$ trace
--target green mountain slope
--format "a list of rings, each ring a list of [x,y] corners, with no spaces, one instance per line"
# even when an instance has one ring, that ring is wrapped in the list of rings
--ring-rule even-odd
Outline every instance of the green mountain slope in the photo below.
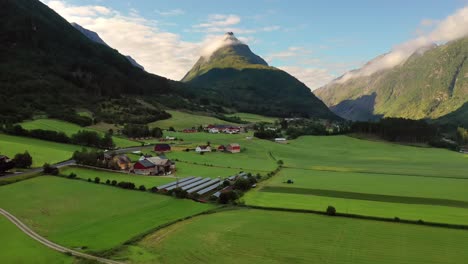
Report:
[[[217,100],[239,111],[274,116],[289,116],[300,115],[320,118],[333,119],[337,118],[325,105],[311,93],[310,89],[294,77],[283,71],[270,66],[260,57],[252,52],[249,47],[236,39],[232,33],[226,33],[225,42],[209,56],[201,57],[181,81],[197,86],[219,96]]]
[[[468,66],[466,62],[468,55],[468,37],[440,46],[430,49],[421,55],[416,53],[409,58],[405,63],[392,69],[377,72],[370,76],[351,79],[344,82],[335,81],[326,86],[314,91],[335,113],[345,118],[355,120],[365,120],[381,116],[390,117],[402,117],[416,119],[430,118],[435,119],[455,111],[468,101]],[[366,100],[372,96],[372,101]]]
[[[102,119],[111,119],[110,115],[133,114],[136,118],[143,113],[151,113],[152,118],[166,117],[170,116],[162,110],[159,103],[190,106],[191,102],[183,99],[190,91],[185,84],[178,84],[165,78],[151,74],[132,66],[128,59],[113,49],[93,42],[77,30],[64,19],[38,0],[2,0],[0,4],[0,71],[0,122],[14,122],[31,117],[38,113],[58,113],[80,107],[89,109],[98,114],[102,112]],[[115,110],[101,103],[109,101]],[[141,98],[150,104],[138,104]],[[124,107],[119,107],[119,102],[125,102]],[[127,109],[120,113],[117,109]]]

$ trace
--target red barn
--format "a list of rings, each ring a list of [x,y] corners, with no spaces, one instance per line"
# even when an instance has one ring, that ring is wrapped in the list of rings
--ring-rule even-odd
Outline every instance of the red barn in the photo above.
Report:
[[[156,165],[153,163],[145,159],[144,159],[135,163],[133,167],[133,170],[135,174],[144,175],[150,175],[155,173],[156,169]]]
[[[242,150],[241,149],[240,145],[236,143],[233,143],[226,146],[228,147],[225,149],[229,152],[234,153],[238,153]]]
[[[225,151],[226,149],[227,148],[223,145],[221,145],[216,149],[219,151]]]
[[[171,151],[171,146],[168,144],[156,144],[154,148],[154,151],[157,152],[167,152]]]

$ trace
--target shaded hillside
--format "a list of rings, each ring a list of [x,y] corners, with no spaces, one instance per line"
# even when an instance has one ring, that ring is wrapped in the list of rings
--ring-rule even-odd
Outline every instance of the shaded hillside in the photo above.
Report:
[[[368,113],[389,117],[400,117],[416,119],[430,118],[435,119],[457,110],[468,100],[468,64],[466,60],[468,56],[468,37],[440,46],[431,48],[423,53],[419,51],[414,54],[403,64],[392,69],[381,71],[370,76],[351,79],[344,82],[336,81],[313,92],[318,96],[340,116],[356,120],[367,120]],[[370,105],[356,99],[376,94],[374,104]],[[363,113],[347,116],[346,112],[351,107]]]
[[[0,120],[17,122],[22,119],[29,118],[36,113],[57,113],[72,110],[76,107],[85,107],[99,113],[100,102],[115,98],[121,98],[129,96],[136,98],[140,97],[149,102],[154,118],[167,116],[160,108],[158,102],[173,102],[181,99],[180,94],[187,93],[187,89],[174,88],[174,83],[162,77],[147,73],[135,67],[123,56],[116,51],[106,46],[95,43],[87,38],[61,17],[45,5],[36,0],[5,0],[0,2],[0,55],[2,59],[0,63],[0,83],[2,90],[0,97]],[[145,103],[140,107],[145,110]],[[184,105],[191,105],[185,101]]]

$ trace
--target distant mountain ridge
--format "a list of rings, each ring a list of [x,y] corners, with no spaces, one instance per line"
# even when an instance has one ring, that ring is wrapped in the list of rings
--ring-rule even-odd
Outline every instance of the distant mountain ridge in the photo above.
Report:
[[[228,32],[224,36],[217,49],[214,49],[212,53],[201,57],[181,81],[210,90],[214,93],[220,94],[219,100],[241,111],[274,116],[304,116],[328,119],[340,119],[327,108],[325,104],[315,97],[307,86],[289,74],[279,69],[269,66],[265,60],[252,52],[249,46],[239,41],[232,32]]]
[[[352,78],[344,81],[338,80],[314,91],[334,112],[344,118],[352,120],[365,120],[383,117],[401,117],[415,119],[438,119],[460,109],[468,100],[468,64],[466,60],[468,56],[468,38],[464,38],[439,46],[433,45],[416,51],[402,64],[391,69],[382,70],[371,75]]]
[[[104,45],[109,46],[96,32],[89,30],[74,22],[72,22],[71,25],[86,36],[87,37],[94,42]],[[132,65],[141,69],[144,70],[144,67],[138,63],[132,57],[128,55],[124,55],[129,61]]]

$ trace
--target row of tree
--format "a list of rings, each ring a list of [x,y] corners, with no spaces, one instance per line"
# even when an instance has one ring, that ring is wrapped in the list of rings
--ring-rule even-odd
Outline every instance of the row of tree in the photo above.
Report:
[[[157,127],[150,129],[147,125],[133,124],[126,124],[122,130],[121,132],[125,135],[132,138],[145,137],[149,137],[160,138],[164,135],[161,129]]]
[[[72,157],[76,162],[78,164],[96,167],[104,168],[108,169],[119,170],[120,168],[117,163],[116,161],[115,161],[111,158],[106,158],[106,156],[103,151],[91,150],[83,149],[80,151],[76,151],[74,152]]]
[[[357,133],[372,134],[389,141],[400,142],[430,142],[439,136],[437,125],[428,124],[425,120],[415,120],[400,118],[384,118],[377,122],[354,122],[351,126],[351,132]]]
[[[100,148],[114,148],[115,146],[111,135],[107,133],[103,136],[96,132],[95,131],[81,130],[69,137],[65,133],[47,130],[39,129],[28,130],[24,129],[21,125],[5,125],[2,129],[5,133],[13,135],[36,138],[44,140],[52,141],[62,143],[68,143],[83,146],[95,147]]]

